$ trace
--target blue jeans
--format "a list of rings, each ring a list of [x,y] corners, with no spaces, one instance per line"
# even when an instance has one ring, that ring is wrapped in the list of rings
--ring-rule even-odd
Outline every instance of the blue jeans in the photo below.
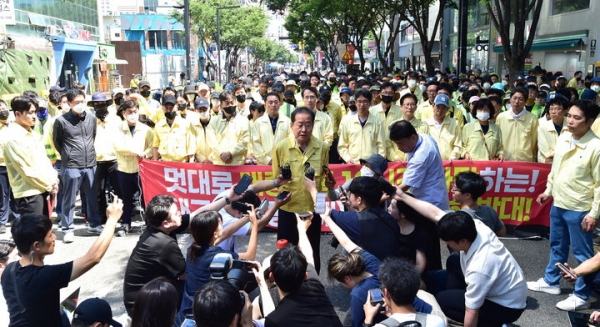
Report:
[[[550,214],[550,256],[548,266],[546,267],[544,281],[550,285],[558,285],[561,278],[559,271],[554,265],[558,262],[562,263],[567,262],[569,252],[569,245],[578,264],[594,256],[593,245],[593,232],[583,232],[581,229],[581,222],[588,212],[578,212],[559,208],[553,205]],[[573,294],[582,299],[587,300],[591,292],[591,288],[586,284],[582,277],[576,280]]]
[[[93,187],[94,175],[96,170],[96,166],[88,168],[68,168],[62,167],[61,172],[63,190],[61,220],[61,226],[64,231],[72,230],[74,213],[77,191],[81,190],[81,197],[87,197],[85,203],[82,198],[82,207],[86,205],[87,220],[91,228],[101,225],[101,221],[98,210],[98,198],[97,193]]]

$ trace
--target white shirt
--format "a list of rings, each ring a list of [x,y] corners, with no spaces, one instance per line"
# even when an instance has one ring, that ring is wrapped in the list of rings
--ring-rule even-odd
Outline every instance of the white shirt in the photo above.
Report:
[[[425,326],[430,327],[445,327],[446,325],[443,319],[436,315],[430,314],[426,314],[427,318]],[[416,314],[413,313],[409,314],[395,313],[390,317],[396,320],[400,323],[410,321],[416,321]],[[384,327],[386,326],[380,323],[373,327]]]
[[[460,255],[461,267],[464,274],[467,287],[465,295],[465,304],[468,309],[479,309],[486,299],[503,306],[515,309],[522,309],[526,307],[526,301],[528,293],[522,269],[508,250],[492,231],[481,221],[474,219],[477,232],[477,236],[467,252],[461,251]]]
[[[239,229],[232,234],[232,236],[220,242],[220,243],[216,245],[220,247],[224,250],[238,252],[238,246],[236,240],[238,236],[242,236],[246,235],[251,228],[251,224],[252,223],[248,222]],[[229,214],[223,207],[219,212],[223,219],[223,228],[225,228],[236,221],[238,219]],[[216,196],[214,201],[227,195],[229,191],[225,191]]]

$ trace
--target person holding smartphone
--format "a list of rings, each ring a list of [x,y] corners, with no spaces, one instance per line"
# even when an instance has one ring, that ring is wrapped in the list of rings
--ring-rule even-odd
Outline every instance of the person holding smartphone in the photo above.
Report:
[[[292,180],[281,188],[282,191],[290,191],[294,194],[292,200],[279,209],[277,239],[286,239],[293,244],[298,244],[298,233],[295,222],[295,212],[314,211],[314,202],[312,197],[305,187],[303,182],[306,166],[315,170],[315,180],[319,188],[322,184],[323,174],[323,167],[329,163],[329,146],[313,135],[313,130],[316,114],[311,110],[305,107],[299,107],[291,114],[291,127],[293,135],[277,143],[274,148],[272,158],[272,167],[276,176],[281,175],[281,166],[289,165],[291,172]],[[321,218],[316,214],[307,233],[309,240],[313,249],[313,253],[316,271],[320,272],[320,248]]]

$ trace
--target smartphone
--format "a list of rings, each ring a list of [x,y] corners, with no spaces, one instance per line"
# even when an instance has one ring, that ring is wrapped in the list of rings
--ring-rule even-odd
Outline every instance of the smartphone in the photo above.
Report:
[[[582,219],[581,226],[581,230],[584,231],[585,231],[587,226],[586,225],[585,221],[583,220]]]
[[[343,187],[344,186],[339,186],[338,189],[338,193],[339,193],[338,197],[345,196],[343,197],[347,197],[347,194]]]
[[[326,211],[326,194],[324,193],[317,193],[316,198],[315,209],[315,213],[320,214],[324,214]]]
[[[372,306],[376,306],[377,304],[381,304],[383,307],[384,302],[383,295],[381,289],[377,288],[373,289],[371,289],[369,290],[370,298],[370,302]]]
[[[181,325],[181,327],[196,327],[196,324],[194,319],[192,318],[185,318],[185,319]]]
[[[258,219],[261,219],[264,214],[267,210],[269,205],[269,201],[265,198],[266,199],[263,199],[259,206],[257,210],[256,215]]]
[[[560,270],[566,274],[570,276],[575,279],[578,277],[570,271],[565,265],[559,262],[555,263],[555,265],[559,270]]]
[[[288,195],[291,192],[287,191],[283,191],[281,192],[277,195],[276,200],[285,200],[285,199]]]
[[[244,174],[234,189],[234,192],[239,195],[243,194],[248,188],[252,182],[252,177],[247,174]]]

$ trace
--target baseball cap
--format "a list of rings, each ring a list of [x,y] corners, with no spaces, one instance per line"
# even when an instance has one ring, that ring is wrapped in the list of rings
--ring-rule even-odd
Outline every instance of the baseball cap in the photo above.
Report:
[[[49,93],[62,92],[66,89],[55,85],[56,86],[51,86],[49,90],[51,92]]]
[[[340,94],[345,93],[346,93],[352,96],[353,94],[350,88],[348,87],[343,87],[342,89],[341,87]]]
[[[319,94],[322,95],[325,93],[331,93],[332,91],[331,87],[327,86],[329,85],[324,85],[319,88]]]
[[[379,154],[374,154],[369,157],[370,158],[364,159],[360,159],[360,164],[364,165],[365,163],[369,163],[371,168],[374,172],[380,176],[383,176],[384,172],[388,169],[388,165],[387,161],[384,157]]]
[[[374,85],[370,87],[369,90],[370,91],[380,91],[380,86],[378,85]]]
[[[217,91],[211,93],[211,99],[219,99],[220,93],[221,92],[215,92]]]
[[[469,100],[469,104],[471,104],[480,100],[480,97],[476,96],[472,96]]]
[[[440,94],[438,95],[437,95],[434,101],[434,104],[437,105],[439,104],[444,105],[447,107],[449,107],[449,101],[450,101],[448,96],[444,94]]]
[[[546,99],[546,103],[547,105],[551,104],[551,103],[559,100],[566,101],[568,102],[569,100],[564,96],[559,93],[550,93]]]
[[[37,97],[35,100],[37,101],[39,109],[40,108],[48,108],[48,103],[45,99],[41,97]]]
[[[567,78],[565,76],[561,75],[557,77],[557,80],[562,79],[567,80]]]
[[[284,92],[285,88],[285,87],[282,82],[278,81],[279,82],[274,83],[271,89],[273,90],[271,91]]]
[[[116,88],[112,90],[112,95],[113,97],[117,95],[118,94],[126,95],[125,94],[125,89],[120,88]]]
[[[168,95],[163,97],[162,102],[163,105],[168,104],[176,104],[176,98],[174,96]]]
[[[139,84],[139,88],[141,88],[145,86],[151,87],[149,81],[141,81]]]
[[[197,97],[194,102],[194,108],[198,109],[203,107],[205,108],[209,108],[210,106],[209,102],[206,98],[202,97]]]
[[[293,86],[298,87],[298,86],[295,81],[296,80],[290,79],[287,81],[286,81],[285,85],[288,86]]]
[[[590,83],[600,83],[600,77],[593,77],[590,81]]]
[[[550,89],[551,89],[550,85],[546,84],[541,84],[540,87],[540,89],[545,89],[543,88]]]
[[[73,321],[82,322],[92,324],[95,322],[99,322],[103,324],[109,323],[112,327],[122,327],[122,325],[114,320],[113,320],[111,307],[106,301],[98,298],[90,298],[92,299],[87,299],[80,303],[75,310],[73,316]]]
[[[209,85],[208,85],[205,83],[199,83],[198,86],[198,91],[205,90],[209,91]]]
[[[516,80],[525,80],[525,77],[521,75],[517,76]]]

